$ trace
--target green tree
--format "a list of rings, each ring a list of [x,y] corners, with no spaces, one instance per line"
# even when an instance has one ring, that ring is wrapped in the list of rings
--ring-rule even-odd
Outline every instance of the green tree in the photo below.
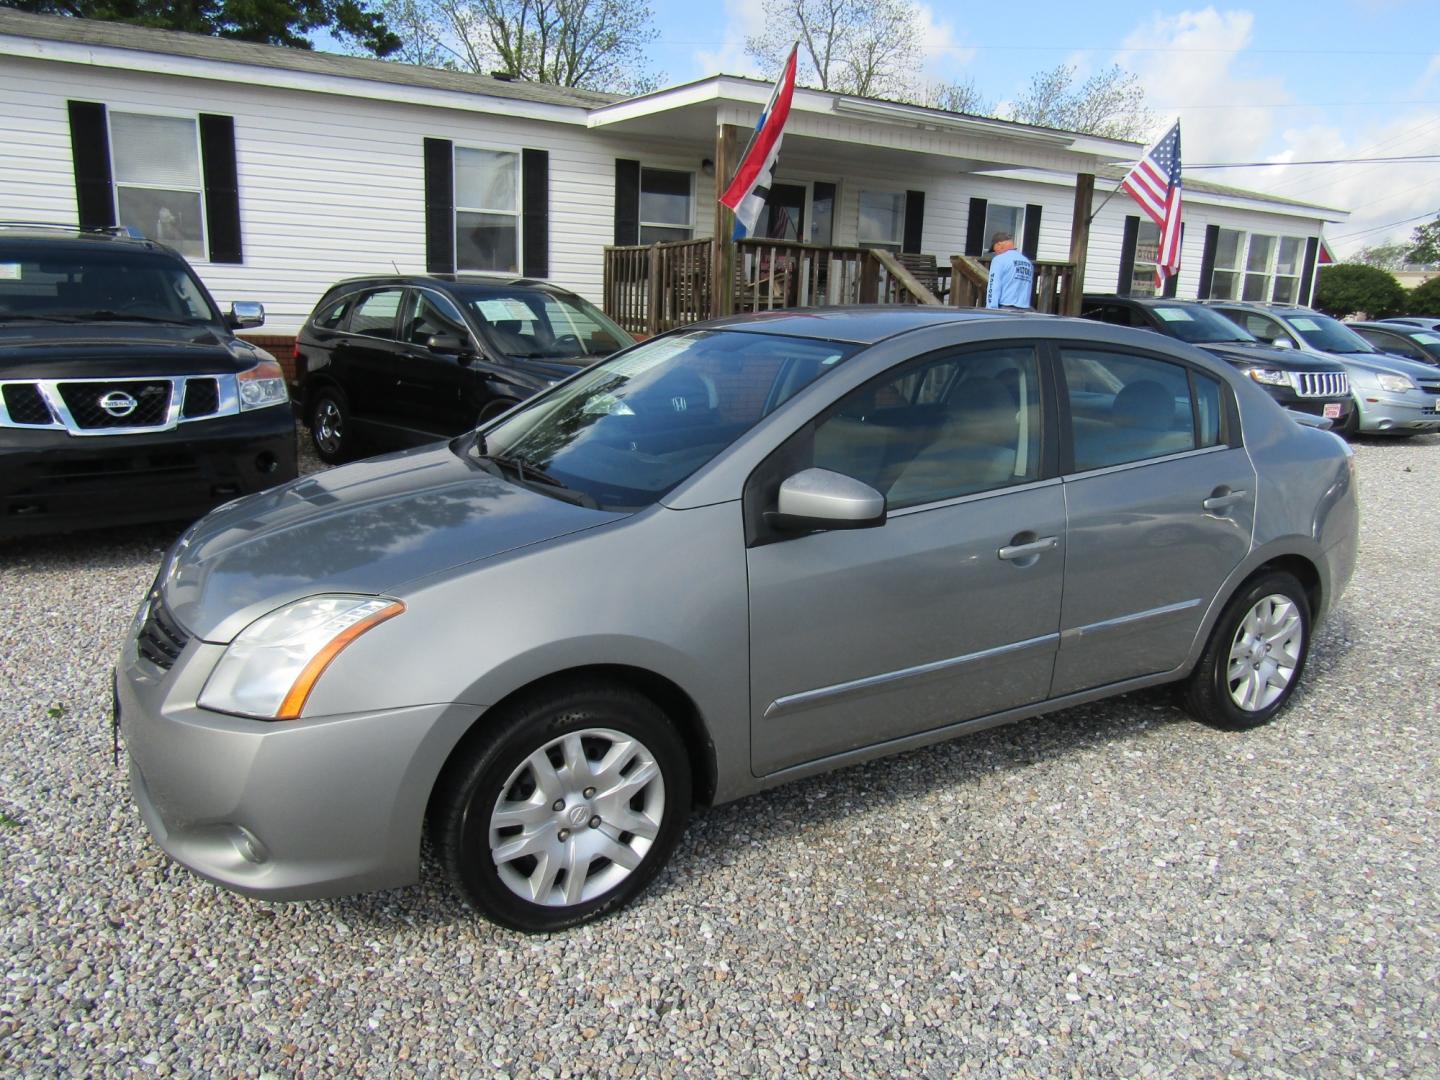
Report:
[[[1115,65],[1090,77],[1079,86],[1075,85],[1076,69],[1073,65],[1062,64],[1032,77],[1029,87],[1013,104],[1011,118],[1023,123],[1091,134],[1112,139],[1141,140],[1154,128],[1155,116],[1145,104],[1144,92],[1137,77]]]
[[[376,56],[387,56],[399,48],[402,40],[388,29],[382,17],[360,0],[193,0],[176,4],[165,0],[0,0],[0,5],[34,13],[113,21],[309,50],[313,48],[307,34],[324,30],[346,43]]]
[[[1406,299],[1405,312],[1411,315],[1440,317],[1440,276],[1437,276],[1409,291]]]
[[[1418,227],[1413,231],[1409,250],[1406,256],[1407,262],[1428,266],[1440,263],[1440,215],[1435,220],[1425,225]]]
[[[1382,318],[1398,314],[1406,308],[1406,292],[1393,275],[1379,268],[1352,263],[1347,263],[1326,267],[1321,270],[1315,296],[1315,307],[1337,318],[1361,314],[1373,318]]]
[[[1399,270],[1406,261],[1410,245],[1403,243],[1394,243],[1362,248],[1353,258],[1355,262],[1389,271]]]

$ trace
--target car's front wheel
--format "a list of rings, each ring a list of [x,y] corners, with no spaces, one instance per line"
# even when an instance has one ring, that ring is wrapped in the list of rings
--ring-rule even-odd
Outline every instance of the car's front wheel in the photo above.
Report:
[[[1289,573],[1275,571],[1254,579],[1230,601],[1216,624],[1200,662],[1184,686],[1185,706],[1196,718],[1215,727],[1228,730],[1245,730],[1268,722],[1286,705],[1301,677],[1308,653],[1311,615],[1307,596],[1299,581]]]
[[[670,856],[683,830],[691,802],[691,772],[684,745],[672,725],[653,701],[621,687],[587,683],[536,695],[507,707],[492,730],[447,767],[432,804],[431,829],[439,856],[458,891],[485,916],[505,926],[528,932],[552,931],[595,919],[627,903],[652,880]]]

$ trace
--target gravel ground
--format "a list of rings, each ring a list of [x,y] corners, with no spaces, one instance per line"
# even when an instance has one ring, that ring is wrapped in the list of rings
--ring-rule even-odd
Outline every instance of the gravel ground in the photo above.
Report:
[[[468,915],[430,865],[420,887],[365,897],[280,907],[233,897],[169,863],[150,842],[110,754],[107,678],[121,635],[174,530],[147,529],[1,544],[0,847],[4,861],[0,1070],[23,1074],[668,1076],[675,1075],[1435,1075],[1440,1069],[1440,857],[1436,779],[1440,600],[1440,437],[1358,445],[1365,511],[1361,561],[1347,597],[1318,636],[1304,687],[1280,722],[1248,735],[1219,734],[1186,720],[1163,693],[1139,694],[860,767],[697,815],[670,869],[636,906],[603,923],[549,938],[512,935]]]

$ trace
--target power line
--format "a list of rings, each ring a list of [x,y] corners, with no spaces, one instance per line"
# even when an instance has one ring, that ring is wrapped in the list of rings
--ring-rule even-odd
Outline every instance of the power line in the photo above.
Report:
[[[1327,242],[1353,238],[1427,218],[1432,218],[1440,215],[1440,207],[1435,210],[1362,230],[1326,237]]]
[[[1423,154],[1381,157],[1363,157],[1339,159],[1320,159],[1289,161],[1265,161],[1230,163],[1184,163],[1185,171],[1204,169],[1254,168],[1296,166],[1350,164],[1407,163],[1421,163],[1440,162],[1440,154]]]
[[[1175,53],[1236,53],[1235,47],[1181,47],[1175,46],[1117,47],[1113,43],[1102,46],[988,45],[974,44],[925,44],[921,47],[928,51],[942,51],[969,52],[973,51],[1066,52]],[[1433,55],[1433,50],[1381,50],[1339,49],[1327,50],[1254,48],[1246,47],[1243,51],[1247,54],[1297,55],[1304,56],[1363,56],[1428,57]],[[679,46],[745,46],[745,39],[697,40],[658,38],[656,44]]]
[[[1286,108],[1338,108],[1425,105],[1440,104],[1440,100],[1421,99],[1405,100],[1349,101],[1315,102],[1289,102],[1259,105],[1253,103],[1241,104],[1225,104],[1213,103],[1186,105],[1167,104],[1149,106],[1162,111],[1181,110],[1218,110],[1263,108],[1267,110]]]

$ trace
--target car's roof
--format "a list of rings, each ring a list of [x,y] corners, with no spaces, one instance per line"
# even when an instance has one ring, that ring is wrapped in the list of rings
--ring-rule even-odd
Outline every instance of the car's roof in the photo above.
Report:
[[[1392,322],[1375,320],[1361,320],[1344,323],[1348,326],[1387,331],[1400,335],[1409,335],[1431,333],[1425,326],[1413,324],[1397,324]]]
[[[96,244],[139,250],[171,253],[171,249],[156,241],[130,233],[123,229],[85,229],[75,226],[41,223],[0,221],[0,241],[31,247],[55,248],[94,251]]]
[[[988,320],[1033,320],[1048,327],[1061,320],[1054,316],[1031,312],[911,305],[873,305],[863,305],[789,309],[726,317],[694,325],[686,329],[722,329],[800,337],[868,345],[920,328],[949,323],[957,324]],[[1089,320],[1063,320],[1082,322],[1087,326],[1094,326]]]
[[[570,290],[546,280],[510,274],[477,274],[374,274],[344,279],[335,283],[331,288],[394,285],[400,286],[457,287],[479,286],[484,287],[528,288],[555,293],[570,294]]]
[[[1133,304],[1137,306],[1205,306],[1202,301],[1159,296],[1123,296],[1111,293],[1085,293],[1082,298],[1082,302]]]

